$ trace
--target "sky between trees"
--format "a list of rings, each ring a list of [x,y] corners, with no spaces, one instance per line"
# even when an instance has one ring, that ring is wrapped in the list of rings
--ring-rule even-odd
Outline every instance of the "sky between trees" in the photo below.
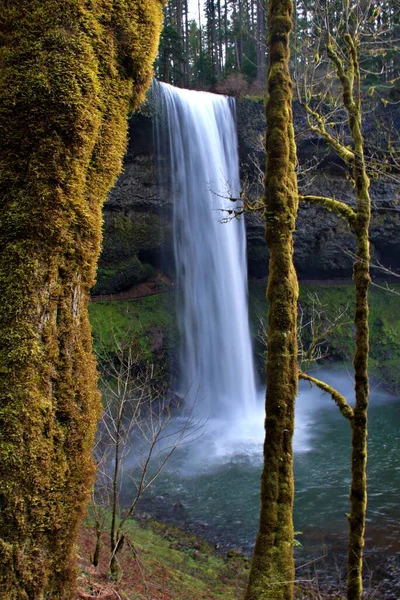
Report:
[[[198,4],[199,4],[198,0],[188,0],[189,14],[189,18],[198,21]],[[204,9],[204,0],[200,0],[200,4],[203,12]]]

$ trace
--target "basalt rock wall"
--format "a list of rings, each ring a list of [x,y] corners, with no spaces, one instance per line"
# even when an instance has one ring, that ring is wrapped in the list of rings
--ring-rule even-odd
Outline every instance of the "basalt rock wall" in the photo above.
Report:
[[[339,279],[351,277],[355,240],[347,223],[324,208],[301,204],[295,234],[295,264],[300,279]],[[313,194],[332,197],[355,207],[355,191],[350,182],[348,169],[315,133],[309,131],[303,109],[295,103],[294,112],[299,168],[299,189],[302,194]],[[371,246],[373,261],[396,271],[400,269],[400,212],[399,181],[389,174],[384,177],[371,178],[371,197],[373,206],[371,228]],[[240,159],[242,166],[243,180],[248,182],[248,195],[254,198],[262,194],[262,178],[258,173],[263,164],[262,140],[265,128],[264,108],[263,103],[245,99],[237,104],[237,115]],[[264,225],[262,217],[255,213],[246,214],[248,243],[249,277],[262,277],[267,275],[268,264],[264,240]],[[365,121],[364,133],[368,155],[373,155],[377,146],[384,147],[385,139],[380,139],[379,124],[386,121],[400,130],[400,114],[393,111],[390,115],[370,113]],[[375,276],[382,276],[382,271],[374,270]]]
[[[127,152],[124,158],[124,168],[104,207],[103,246],[98,269],[97,281],[93,294],[105,294],[118,293],[146,280],[156,277],[158,273],[171,274],[173,262],[171,229],[172,223],[172,199],[167,196],[168,184],[160,178],[155,164],[152,117],[139,114],[132,117],[129,124],[129,143]]]
[[[110,294],[125,290],[160,273],[173,276],[172,208],[173,200],[168,193],[168,172],[155,166],[153,124],[151,116],[140,114],[131,117],[129,145],[124,161],[124,170],[110,194],[104,209],[103,249],[94,293]],[[295,237],[295,261],[300,279],[337,279],[350,278],[352,273],[352,253],[355,249],[354,238],[346,222],[322,208],[304,205],[300,208]],[[330,196],[354,205],[355,195],[344,166],[313,133],[303,133],[307,130],[305,118],[300,107],[295,107],[299,164],[304,172],[299,178],[301,192]],[[373,209],[371,243],[373,260],[395,270],[400,269],[400,225],[399,186],[393,179],[372,179],[371,190]],[[258,167],[263,165],[262,138],[265,128],[263,102],[246,99],[238,102],[237,111],[239,149],[243,180],[248,181],[248,193],[254,197],[262,193]],[[264,240],[264,224],[261,215],[252,213],[246,215],[248,246],[249,277],[260,278],[267,276],[268,258]],[[371,120],[370,131],[375,126]]]

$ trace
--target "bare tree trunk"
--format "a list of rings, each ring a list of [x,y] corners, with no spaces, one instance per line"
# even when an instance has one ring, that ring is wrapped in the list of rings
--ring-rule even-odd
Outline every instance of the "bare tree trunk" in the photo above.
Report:
[[[183,0],[176,0],[176,28],[179,38],[179,47],[177,60],[173,61],[176,63],[175,69],[175,75],[174,84],[179,86],[183,85],[185,78],[185,71],[184,48],[184,38],[183,15]]]
[[[243,64],[243,0],[238,0],[238,5],[239,25],[238,48],[238,53],[239,59],[238,63],[238,67],[240,70]]]
[[[95,551],[94,551],[92,563],[94,567],[97,567],[99,563],[100,552],[101,546],[101,538],[102,530],[98,523],[96,523],[96,538]]]
[[[223,55],[222,46],[223,48],[222,39],[222,31],[221,4],[221,0],[218,0],[217,5],[217,16],[218,20],[217,43],[218,52],[217,61],[217,78],[219,82],[221,79],[223,59]]]
[[[110,574],[114,579],[118,579],[119,575],[119,570],[116,555],[116,548],[118,544],[118,536],[116,528],[117,513],[119,506],[118,484],[120,465],[120,453],[121,431],[122,421],[126,399],[123,395],[118,398],[119,405],[118,408],[118,413],[116,417],[115,442],[115,449],[113,461],[114,470],[113,474],[112,493],[112,517],[110,531],[110,554],[111,558],[110,563]]]
[[[201,6],[201,0],[198,0],[198,16],[199,22],[198,26],[199,40],[199,46],[200,68],[199,73],[200,77],[199,84],[202,85],[203,81],[203,45],[202,26],[202,22],[201,17],[202,13]]]
[[[266,45],[266,13],[265,0],[257,0],[257,18],[256,16],[257,24],[256,38],[257,60],[257,81],[263,86],[266,78],[266,51],[265,53]]]
[[[184,0],[184,15],[185,31],[184,35],[185,61],[185,71],[184,83],[185,87],[188,87],[190,82],[190,62],[189,57],[190,59],[189,44],[189,27],[188,4],[188,0]]]
[[[224,26],[225,46],[225,73],[226,71],[226,62],[228,55],[228,48],[229,44],[228,33],[228,0],[225,0],[224,11]]]

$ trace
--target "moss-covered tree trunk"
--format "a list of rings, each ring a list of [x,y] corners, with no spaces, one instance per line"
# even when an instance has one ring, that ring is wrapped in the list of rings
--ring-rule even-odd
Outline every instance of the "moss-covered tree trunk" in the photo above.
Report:
[[[356,305],[354,320],[356,331],[354,365],[356,402],[353,410],[336,390],[317,380],[302,373],[301,377],[315,383],[322,389],[330,393],[345,417],[349,419],[352,430],[351,480],[349,526],[347,593],[348,600],[361,600],[363,596],[363,584],[362,579],[364,539],[367,504],[367,424],[369,393],[368,370],[369,342],[369,314],[368,297],[370,281],[370,262],[369,233],[371,213],[371,202],[369,192],[369,181],[364,154],[364,143],[362,133],[361,74],[359,55],[360,42],[357,25],[352,36],[347,31],[343,37],[346,49],[345,53],[339,43],[328,36],[327,52],[342,86],[343,102],[348,118],[348,123],[354,148],[352,149],[330,134],[326,127],[326,118],[311,108],[309,104],[304,105],[308,113],[315,119],[316,124],[310,123],[311,129],[318,132],[352,170],[353,182],[356,192],[356,211],[340,201],[317,196],[301,196],[300,198],[323,205],[338,215],[346,218],[353,229],[357,240],[357,252],[354,265],[354,274]]]
[[[292,2],[288,0],[270,0],[268,17],[269,31],[269,59],[268,84],[269,96],[266,109],[267,125],[266,149],[267,163],[265,186],[265,197],[266,239],[270,255],[269,277],[267,293],[268,303],[267,380],[264,461],[261,485],[261,506],[259,532],[257,537],[246,596],[247,600],[290,600],[293,596],[294,565],[293,554],[293,520],[292,516],[294,495],[292,439],[294,428],[294,410],[298,379],[297,352],[297,309],[298,285],[293,263],[293,233],[298,205],[297,179],[295,174],[296,158],[292,113],[292,85],[289,72],[289,40],[292,23]]]
[[[362,568],[367,502],[367,481],[366,477],[367,457],[367,440],[368,428],[367,423],[369,396],[368,365],[369,348],[368,297],[370,281],[370,263],[369,232],[371,213],[371,202],[369,192],[369,183],[364,156],[364,145],[362,132],[361,81],[357,34],[353,37],[346,33],[344,37],[348,50],[347,71],[330,43],[328,47],[328,53],[335,64],[343,89],[343,102],[348,114],[349,126],[354,144],[353,177],[356,190],[356,215],[354,229],[357,240],[357,255],[354,266],[354,276],[356,303],[354,322],[356,329],[354,364],[355,388],[355,399],[354,415],[351,421],[352,433],[352,451],[351,464],[352,476],[350,497],[348,561],[347,600],[361,600],[363,595]]]
[[[358,107],[357,113],[350,117],[355,143],[355,161],[354,174],[357,190],[357,215],[355,229],[357,240],[357,259],[354,266],[354,277],[356,297],[356,309],[354,322],[356,327],[356,335],[354,360],[355,394],[356,399],[352,424],[352,454],[351,461],[352,477],[350,497],[348,564],[347,595],[348,600],[361,600],[363,596],[362,574],[363,568],[363,555],[367,502],[367,449],[369,389],[368,367],[369,345],[369,328],[368,317],[369,313],[368,294],[370,279],[369,271],[370,265],[369,235],[370,213],[369,181],[365,168],[361,127],[361,112]]]
[[[0,599],[5,600],[65,599],[74,597],[76,536],[93,476],[91,448],[99,406],[96,371],[87,316],[88,295],[94,279],[101,238],[101,205],[121,166],[126,140],[126,117],[129,105],[137,106],[149,81],[162,21],[161,0],[18,0],[0,0],[0,294]]]

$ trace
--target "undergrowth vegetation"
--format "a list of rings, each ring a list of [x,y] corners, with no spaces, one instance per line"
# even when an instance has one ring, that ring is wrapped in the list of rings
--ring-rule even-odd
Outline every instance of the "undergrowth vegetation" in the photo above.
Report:
[[[104,595],[107,589],[110,594],[107,598],[121,597],[131,600],[215,600],[219,599],[234,600],[242,598],[247,575],[248,559],[237,554],[225,558],[217,555],[214,549],[201,539],[176,528],[152,521],[146,523],[144,527],[134,520],[128,520],[127,525],[127,537],[130,543],[125,543],[121,556],[121,580],[117,583],[111,583],[107,578],[108,561],[106,552],[100,553],[99,568],[93,569],[88,560],[95,543],[95,534],[89,526],[82,529],[80,544],[80,598],[95,598],[101,589]],[[103,544],[107,544],[106,537]]]
[[[91,303],[89,310],[90,320],[92,324],[95,348],[101,344],[111,351],[114,333],[123,338],[128,332],[136,338],[147,360],[154,360],[160,337],[164,350],[168,348],[168,355],[173,356],[177,352],[179,336],[175,318],[175,300],[173,292],[134,300]],[[380,288],[372,287],[370,312],[371,344],[370,367],[371,375],[382,382],[391,392],[400,393],[400,349],[398,343],[400,332],[399,296]],[[354,306],[354,291],[351,285],[320,284],[301,284],[300,289],[300,303],[306,315],[310,310],[313,302],[318,299],[321,312],[327,319],[341,312],[345,315],[329,333],[326,342],[326,362],[348,362],[352,354],[354,342],[354,331],[350,322]],[[256,337],[260,326],[260,316],[265,315],[265,284],[260,282],[250,284],[249,295],[250,317],[253,332]],[[263,350],[261,342],[256,340],[256,354],[262,354]],[[392,286],[394,290],[400,293],[400,286]],[[259,361],[262,370],[263,361]]]
[[[177,342],[177,331],[175,318],[174,295],[169,293],[161,295],[154,295],[135,300],[96,302],[92,302],[89,307],[89,316],[92,327],[94,346],[96,351],[103,349],[111,351],[115,342],[115,338],[126,339],[126,335],[136,339],[144,357],[151,361],[154,357],[154,353],[159,345],[157,338],[162,337],[163,346],[168,346],[169,351],[173,352]]]
[[[371,334],[370,371],[371,375],[379,380],[391,391],[395,393],[400,393],[400,349],[398,343],[400,336],[399,296],[383,289],[372,287],[370,293],[370,326]],[[355,300],[354,289],[352,285],[335,285],[319,283],[317,284],[301,284],[300,289],[300,304],[307,315],[316,297],[319,302],[322,318],[330,318],[339,313],[347,314],[349,318],[344,317],[329,333],[326,339],[326,362],[350,362],[354,347],[354,329],[351,323],[351,316],[354,312]],[[254,332],[257,333],[260,315],[265,315],[264,283],[251,283],[249,298],[251,320]],[[257,342],[257,353],[262,352],[261,342]],[[396,292],[400,293],[400,286],[391,286]]]

